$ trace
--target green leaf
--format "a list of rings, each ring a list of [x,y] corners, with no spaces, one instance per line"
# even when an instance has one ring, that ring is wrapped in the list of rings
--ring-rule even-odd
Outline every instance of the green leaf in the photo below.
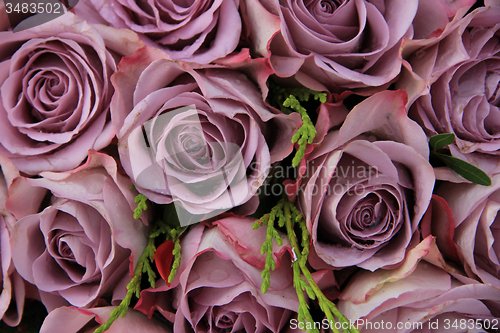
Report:
[[[488,175],[480,169],[458,158],[451,156],[446,155],[439,153],[433,153],[449,167],[456,172],[466,179],[477,184],[486,186],[490,186],[492,182]]]
[[[429,140],[429,142],[430,146],[433,151],[437,151],[451,144],[455,141],[455,135],[452,133],[442,133],[444,134],[440,134],[432,136]]]

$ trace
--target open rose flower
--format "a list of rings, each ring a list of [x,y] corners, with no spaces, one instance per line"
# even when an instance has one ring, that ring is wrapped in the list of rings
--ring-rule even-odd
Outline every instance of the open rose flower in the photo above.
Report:
[[[51,333],[55,332],[76,333],[93,333],[98,327],[109,319],[111,312],[117,307],[111,306],[105,307],[97,307],[83,310],[75,307],[60,307],[51,311],[45,319],[39,333]],[[168,333],[172,331],[168,329],[163,324],[156,319],[151,320],[141,313],[130,308],[124,318],[119,317],[106,332],[111,333],[134,333],[138,332],[151,333]]]
[[[433,265],[426,261],[428,256],[432,253],[433,238],[429,236],[417,246],[409,251],[407,258],[401,266],[393,270],[385,270],[381,269],[374,272],[363,271],[353,276],[339,298],[338,308],[362,333],[375,332],[411,332],[415,333],[426,332],[475,332],[479,333],[498,326],[497,312],[500,306],[500,288],[494,285],[474,283],[470,284],[459,282],[444,270]]]
[[[245,203],[252,198],[267,176],[270,164],[287,156],[292,151],[291,136],[300,124],[298,115],[273,114],[264,104],[258,90],[243,74],[227,69],[213,67],[194,69],[183,63],[168,61],[162,52],[152,48],[143,48],[132,56],[125,58],[120,65],[120,70],[111,78],[117,91],[111,105],[112,119],[117,129],[121,162],[139,191],[156,203],[165,204],[174,201],[193,214],[211,214],[215,211],[228,209]]]
[[[454,240],[463,254],[465,270],[471,278],[478,278],[485,283],[500,285],[500,211],[500,176],[496,175],[492,177],[492,186],[485,186],[463,183],[445,183],[436,190],[437,194],[443,197],[449,205],[455,224],[455,231]]]
[[[253,231],[252,226],[255,220],[251,218],[225,218],[217,222],[215,227],[209,228],[198,225],[190,230],[181,242],[182,253],[180,266],[173,284],[177,286],[174,292],[173,306],[177,309],[174,316],[170,309],[162,307],[162,291],[169,289],[164,284],[155,290],[146,290],[142,292],[141,299],[136,307],[149,314],[157,309],[174,323],[174,332],[235,332],[239,331],[252,332],[278,332],[288,324],[289,317],[298,309],[298,300],[293,286],[291,265],[288,256],[284,257],[289,246],[284,237],[284,245],[280,247],[274,245],[273,254],[277,269],[271,273],[270,286],[267,293],[263,294],[260,287],[262,282],[261,272],[265,264],[265,255],[260,254],[260,248],[266,237],[266,230],[262,228]]]
[[[102,149],[110,143],[114,135],[109,118],[109,105],[114,90],[108,78],[116,69],[116,62],[121,55],[130,54],[142,44],[134,33],[101,26],[97,28],[88,24],[70,12],[52,21],[21,32],[0,32],[0,98],[0,152],[11,159],[20,170],[30,174],[36,174],[42,171],[66,171],[78,166],[85,158],[89,149]]]
[[[444,133],[453,133],[456,137],[455,143],[449,146],[452,155],[469,161],[474,164],[483,155],[497,155],[500,147],[500,96],[498,86],[500,82],[500,26],[497,19],[500,14],[500,6],[480,7],[464,18],[456,28],[445,38],[438,43],[434,43],[419,50],[408,60],[414,73],[413,77],[419,80],[412,80],[407,76],[401,86],[416,87],[420,84],[424,87],[430,87],[427,94],[424,90],[416,92],[416,96],[423,94],[411,105],[410,116],[421,124],[429,136]],[[489,173],[495,173],[490,170],[484,170]]]
[[[360,0],[352,1],[313,0],[309,1],[279,0],[279,13],[281,20],[281,34],[276,35],[270,46],[272,63],[277,75],[290,77],[300,71],[297,75],[298,80],[304,81],[307,76],[313,78],[335,92],[339,92],[339,87],[350,89],[388,85],[399,73],[401,68],[401,61],[398,56],[399,46],[402,37],[409,31],[418,6],[418,1],[374,1]]]
[[[308,169],[304,187],[299,191],[299,203],[311,231],[312,247],[318,258],[311,257],[313,266],[321,267],[325,264],[336,267],[345,267],[355,265],[371,270],[401,262],[404,258],[406,250],[430,201],[434,183],[433,169],[427,160],[428,152],[426,137],[418,125],[407,117],[405,108],[406,94],[402,91],[385,91],[369,98],[357,105],[348,115],[340,130],[329,133],[309,157]]]
[[[240,1],[234,0],[200,0],[183,3],[170,0],[147,1],[129,0],[112,0],[108,1],[92,0],[82,1],[75,9],[77,14],[91,21],[103,22],[117,28],[129,29],[137,33],[147,45],[159,47],[173,59],[206,64],[229,54],[235,50],[240,40],[242,25],[238,9]]]
[[[12,232],[16,237],[11,238],[12,254],[14,265],[21,276],[40,290],[42,301],[49,310],[68,303],[80,307],[90,306],[97,297],[111,295],[116,286],[123,280],[130,279],[128,272],[137,262],[147,242],[145,226],[146,214],[139,220],[134,220],[133,215],[135,191],[130,189],[131,183],[129,179],[117,173],[117,163],[110,157],[104,154],[92,152],[84,165],[73,171],[64,173],[42,172],[42,178],[32,179],[16,178],[11,187],[11,192],[7,202],[7,207],[18,220],[12,228]],[[51,190],[50,202],[46,202],[47,194],[47,190]]]

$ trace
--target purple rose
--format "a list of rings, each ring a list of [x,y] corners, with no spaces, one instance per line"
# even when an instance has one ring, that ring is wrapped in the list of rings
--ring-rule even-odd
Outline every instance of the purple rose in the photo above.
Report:
[[[340,92],[340,88],[352,89],[383,86],[390,83],[399,73],[401,68],[401,60],[398,55],[401,38],[411,33],[412,21],[417,11],[418,1],[368,1],[364,0],[348,1],[311,1],[279,0],[279,15],[281,19],[281,33],[276,36],[271,43],[270,48],[272,54],[271,61],[277,75],[287,77],[296,74],[297,80],[304,82],[312,78],[318,81],[334,92]]]
[[[388,270],[380,269],[374,272],[362,271],[353,276],[339,298],[338,308],[362,333],[381,332],[457,332],[486,332],[485,328],[492,329],[499,328],[500,322],[496,314],[500,306],[500,288],[489,284],[469,283],[463,283],[438,266],[431,264],[428,259],[436,249],[435,244],[432,237],[428,237],[417,246],[409,251],[404,263],[394,270]]]
[[[299,125],[298,115],[273,114],[265,105],[257,88],[241,73],[228,69],[213,67],[194,69],[187,64],[169,61],[161,51],[151,48],[144,48],[132,56],[123,59],[119,70],[112,78],[116,93],[111,105],[112,119],[118,133],[120,158],[124,168],[140,192],[156,203],[164,204],[174,201],[193,214],[211,214],[244,204],[252,198],[267,176],[270,164],[282,159],[292,151],[291,136]]]
[[[278,332],[288,324],[288,319],[298,308],[298,301],[294,287],[290,259],[287,255],[283,257],[290,249],[283,234],[284,245],[280,247],[274,245],[273,254],[277,269],[271,273],[270,287],[267,293],[263,294],[260,287],[263,279],[261,273],[265,263],[265,255],[260,254],[260,248],[266,237],[266,229],[251,229],[255,219],[249,218],[234,218],[220,219],[213,228],[205,228],[202,224],[190,229],[181,242],[182,253],[180,266],[173,284],[178,286],[173,290],[173,306],[177,309],[174,316],[170,309],[164,307],[168,294],[161,292],[170,289],[164,285],[158,285],[157,289],[143,291],[137,307],[146,313],[150,314],[157,309],[168,318],[174,321],[174,332],[195,332],[230,331],[261,332],[265,331]]]
[[[472,278],[478,278],[485,283],[500,285],[500,248],[498,244],[500,240],[500,236],[498,232],[500,228],[500,178],[498,174],[492,177],[492,186],[483,186],[475,184],[459,183],[443,183],[435,192],[444,198],[449,205],[455,224],[454,240],[462,253],[466,273]]]
[[[0,32],[0,61],[2,65],[0,69],[0,152],[11,159],[21,171],[31,174],[36,174],[42,171],[66,171],[76,167],[86,158],[89,149],[102,149],[110,143],[114,135],[109,118],[109,104],[114,91],[109,79],[116,68],[116,61],[120,55],[130,54],[142,44],[134,33],[101,26],[91,26],[70,12],[52,21],[21,32]]]
[[[500,96],[498,88],[500,80],[500,32],[497,18],[500,13],[500,6],[480,7],[467,16],[438,43],[432,43],[414,52],[408,60],[413,74],[404,76],[398,85],[412,92],[411,102],[419,97],[411,106],[410,116],[421,124],[428,136],[444,133],[455,133],[456,140],[449,148],[452,155],[477,165],[479,159],[488,159],[492,155],[498,156],[500,145]],[[498,172],[487,168],[486,172],[492,174]]]
[[[76,333],[93,333],[100,325],[108,320],[111,313],[116,307],[111,306],[105,307],[97,307],[89,309],[81,309],[73,307],[60,307],[51,311],[45,319],[39,333],[51,333],[55,332]],[[124,318],[119,317],[106,332],[111,333],[133,333],[137,332],[152,333],[168,333],[172,331],[167,329],[162,323],[155,319],[151,320],[139,312],[129,309]]]
[[[43,172],[41,178],[34,179],[16,178],[11,187],[11,192],[7,201],[7,207],[18,220],[12,228],[12,254],[14,265],[21,276],[40,290],[42,301],[49,310],[68,303],[80,307],[90,306],[97,297],[111,295],[117,284],[130,279],[128,272],[137,262],[147,242],[146,230],[144,223],[148,221],[146,214],[139,220],[134,220],[133,215],[135,191],[130,189],[131,183],[129,179],[117,173],[117,164],[112,158],[104,154],[91,152],[86,163],[72,172],[61,173]],[[47,198],[47,190],[53,194]]]
[[[195,1],[183,4],[170,0],[148,1],[112,0],[108,1],[92,0],[81,1],[75,9],[77,14],[90,21],[108,24],[114,27],[129,29],[137,33],[147,45],[159,47],[173,59],[206,64],[223,57],[234,51],[239,43],[242,26],[240,15],[238,9],[240,1],[232,0],[217,0],[213,1],[203,0]]]
[[[371,270],[399,263],[404,259],[406,250],[430,201],[434,185],[434,172],[427,160],[428,152],[426,137],[418,125],[407,117],[405,108],[406,94],[402,91],[385,91],[370,97],[353,108],[339,130],[330,132],[309,157],[304,187],[299,192],[299,203],[312,234],[312,248],[317,256],[311,256],[312,266],[321,267],[325,264],[336,267],[345,267],[354,265]]]

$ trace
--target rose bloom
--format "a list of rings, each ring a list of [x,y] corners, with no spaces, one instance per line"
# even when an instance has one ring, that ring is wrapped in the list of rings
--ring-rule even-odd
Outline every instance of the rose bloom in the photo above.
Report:
[[[443,269],[435,266],[426,261],[436,248],[432,237],[428,237],[417,246],[409,251],[404,263],[396,269],[392,270],[380,269],[374,272],[362,271],[353,276],[348,284],[339,297],[338,309],[364,333],[379,332],[424,333],[439,332],[484,332],[488,329],[499,327],[497,312],[500,307],[500,288],[489,284],[471,283],[464,283],[453,277]]]
[[[36,174],[42,171],[66,171],[76,167],[86,158],[89,149],[102,149],[110,143],[114,134],[109,118],[109,104],[114,90],[108,79],[116,69],[116,64],[121,55],[130,54],[142,44],[134,33],[101,26],[97,27],[91,26],[70,12],[52,21],[21,32],[0,32],[0,61],[2,65],[0,69],[0,152],[11,159],[21,171],[31,174]]]
[[[76,14],[90,21],[95,21],[119,28],[129,29],[137,33],[147,45],[158,47],[168,54],[172,59],[207,64],[218,58],[224,57],[234,51],[239,42],[242,26],[240,15],[238,10],[239,1],[232,0],[228,1],[218,0],[212,1],[202,0],[180,3],[171,0],[145,1],[112,0],[108,1],[92,0],[80,0],[80,4],[75,7]]]
[[[73,171],[62,173],[45,172],[38,179],[16,178],[11,187],[11,192],[7,201],[7,208],[18,219],[11,231],[16,236],[11,238],[12,258],[16,269],[22,277],[39,288],[42,301],[49,310],[68,303],[80,307],[91,306],[96,297],[111,295],[116,286],[123,288],[120,282],[130,280],[128,268],[133,269],[147,243],[146,214],[139,220],[134,220],[133,215],[135,191],[130,189],[131,183],[129,179],[117,173],[117,164],[112,158],[104,154],[91,152],[86,163]],[[118,293],[123,294],[121,288]]]
[[[51,333],[55,332],[76,333],[93,333],[98,327],[109,319],[111,312],[117,307],[111,306],[97,307],[89,309],[81,309],[73,307],[60,307],[51,311],[45,319],[40,329],[40,333]],[[134,333],[138,332],[151,333],[168,333],[172,331],[168,329],[157,320],[148,319],[145,315],[135,310],[129,309],[125,317],[119,316],[116,320],[106,332],[113,333]]]
[[[436,189],[436,193],[444,198],[449,205],[455,224],[455,231],[454,240],[463,254],[464,265],[466,273],[472,278],[478,278],[483,282],[500,286],[500,236],[499,232],[500,226],[500,175],[491,176],[492,186],[484,186],[466,183],[444,183]]]
[[[283,246],[273,245],[273,256],[277,269],[271,272],[270,286],[267,293],[263,294],[261,290],[262,279],[261,274],[265,264],[265,255],[260,254],[260,248],[266,237],[266,228],[252,229],[255,219],[231,217],[217,221],[215,227],[207,228],[202,225],[193,226],[181,241],[181,262],[173,286],[177,286],[173,292],[173,306],[177,309],[174,316],[164,302],[165,295],[160,292],[170,289],[163,283],[158,285],[156,290],[146,290],[141,293],[141,298],[136,308],[150,315],[157,310],[174,322],[174,332],[236,332],[242,330],[246,332],[278,332],[288,324],[289,317],[298,309],[298,301],[293,284],[293,275],[289,255],[284,256],[290,249],[285,236],[283,234]]]
[[[291,137],[300,124],[299,115],[273,114],[264,104],[257,88],[242,74],[232,70],[214,67],[194,69],[186,64],[167,60],[162,52],[152,48],[144,48],[132,56],[123,59],[119,71],[112,78],[116,93],[111,106],[112,120],[116,127],[119,140],[118,146],[122,165],[138,190],[154,202],[164,204],[176,201],[192,214],[206,214],[219,210],[226,210],[245,203],[252,198],[267,176],[271,164],[284,158],[292,151]]]
[[[279,6],[270,7],[268,1],[264,2],[267,8],[273,13],[277,11],[281,21],[281,31],[270,43],[271,61],[277,75],[284,77],[295,75],[296,79],[312,89],[311,80],[316,80],[333,92],[339,93],[346,89],[358,89],[358,93],[371,94],[370,88],[363,93],[361,88],[388,86],[400,73],[402,62],[399,52],[402,38],[413,38],[413,31],[417,34],[416,38],[425,38],[429,28],[437,30],[445,26],[458,9],[472,5],[475,0],[447,1],[402,1],[385,0],[381,1],[361,0],[328,0],[324,1],[316,0],[301,1],[291,0],[279,0]],[[415,26],[411,25],[415,18]]]
[[[456,138],[455,143],[449,146],[452,155],[475,164],[477,159],[486,158],[490,155],[497,155],[500,147],[500,97],[498,88],[500,68],[500,34],[498,22],[500,7],[496,6],[478,8],[462,20],[456,28],[449,32],[449,35],[438,43],[434,43],[415,51],[409,59],[409,63],[413,72],[412,76],[405,76],[403,82],[398,84],[403,87],[422,86],[421,90],[416,89],[415,96],[423,95],[414,102],[410,110],[410,116],[421,124],[428,136],[444,133],[454,133]],[[491,170],[484,170],[489,173],[495,173]]]
[[[374,95],[354,107],[339,130],[330,132],[309,157],[307,175],[298,198],[300,207],[306,219],[312,238],[312,249],[315,253],[310,260],[313,266],[321,267],[325,264],[336,267],[345,267],[354,265],[371,270],[401,262],[404,258],[406,250],[430,201],[434,184],[434,172],[427,159],[428,153],[427,140],[420,127],[406,116],[406,94],[402,91],[386,91]]]

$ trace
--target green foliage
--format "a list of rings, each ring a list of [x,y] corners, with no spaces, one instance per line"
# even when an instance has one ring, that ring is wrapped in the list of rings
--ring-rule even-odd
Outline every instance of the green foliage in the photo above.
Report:
[[[492,182],[489,176],[485,172],[469,163],[455,157],[438,153],[434,153],[434,156],[438,157],[438,158],[454,171],[456,172],[466,179],[474,183],[485,186],[491,186]]]
[[[451,144],[455,141],[455,135],[452,133],[442,133],[444,134],[440,134],[432,136],[429,140],[429,144],[431,148],[433,151],[437,151]]]
[[[161,220],[156,222],[150,232],[148,243],[139,260],[133,276],[126,288],[127,292],[126,295],[119,305],[111,313],[109,319],[94,331],[94,333],[102,333],[109,329],[114,321],[120,316],[125,317],[131,302],[133,294],[139,299],[141,290],[141,285],[143,274],[146,274],[151,288],[155,288],[156,284],[156,274],[152,266],[155,256],[156,249],[155,242],[160,235],[165,235],[165,241],[169,239],[173,239],[175,245],[173,251],[174,259],[169,277],[167,282],[172,282],[180,264],[181,254],[181,249],[179,237],[186,228],[178,226],[178,220],[173,222],[171,221],[165,222]],[[134,210],[134,218],[138,219],[144,210],[146,198],[140,193],[136,198],[135,202],[144,205],[141,209],[138,217],[136,217],[136,213]],[[164,206],[164,216],[169,216],[169,212],[165,212],[171,208],[169,205]],[[177,226],[173,225],[177,222]]]
[[[281,241],[278,233],[274,228],[274,223],[278,217],[278,226],[286,229],[287,236],[291,245],[294,258],[292,263],[293,273],[293,282],[299,302],[298,317],[299,322],[311,323],[308,327],[314,327],[314,321],[309,310],[309,306],[303,291],[305,291],[308,298],[313,300],[317,299],[319,305],[325,316],[330,322],[334,323],[338,320],[341,323],[349,323],[347,319],[323,293],[314,280],[307,266],[307,259],[309,252],[309,247],[310,237],[305,220],[299,210],[289,201],[283,197],[272,210],[254,223],[253,228],[256,229],[267,224],[267,234],[266,239],[261,249],[261,253],[266,255],[266,263],[262,275],[264,279],[261,286],[262,291],[265,293],[270,285],[270,271],[274,269],[275,265],[272,255],[272,240],[274,239],[279,246]],[[346,331],[353,333],[360,333],[357,329],[353,328],[349,325],[344,325],[350,328]],[[301,236],[301,240],[300,244],[295,229],[300,230]],[[310,332],[319,332],[314,328],[307,331]],[[338,333],[334,326],[333,331]]]
[[[147,208],[147,203],[146,205],[147,197],[142,194],[138,194],[134,199],[134,202],[138,204],[136,208],[134,210],[134,216],[133,214],[134,219],[138,219],[141,217],[143,210],[146,210]]]
[[[327,93],[314,91],[304,87],[294,88],[287,88],[276,85],[272,80],[268,80],[269,94],[269,100],[272,105],[278,108],[283,112],[288,114],[294,111],[299,113],[301,116],[303,124],[302,125],[295,134],[292,139],[292,143],[298,143],[299,147],[292,161],[292,165],[296,167],[304,157],[306,146],[312,143],[316,134],[316,129],[309,116],[306,109],[301,104],[301,102],[308,102],[312,96],[313,98],[321,103],[325,103],[327,99]]]
[[[429,144],[431,148],[431,154],[443,162],[451,169],[466,179],[474,183],[485,186],[490,186],[492,183],[490,178],[484,171],[465,161],[455,157],[436,152],[447,146],[455,141],[455,135],[452,133],[444,133],[442,134],[434,135],[429,140]]]

